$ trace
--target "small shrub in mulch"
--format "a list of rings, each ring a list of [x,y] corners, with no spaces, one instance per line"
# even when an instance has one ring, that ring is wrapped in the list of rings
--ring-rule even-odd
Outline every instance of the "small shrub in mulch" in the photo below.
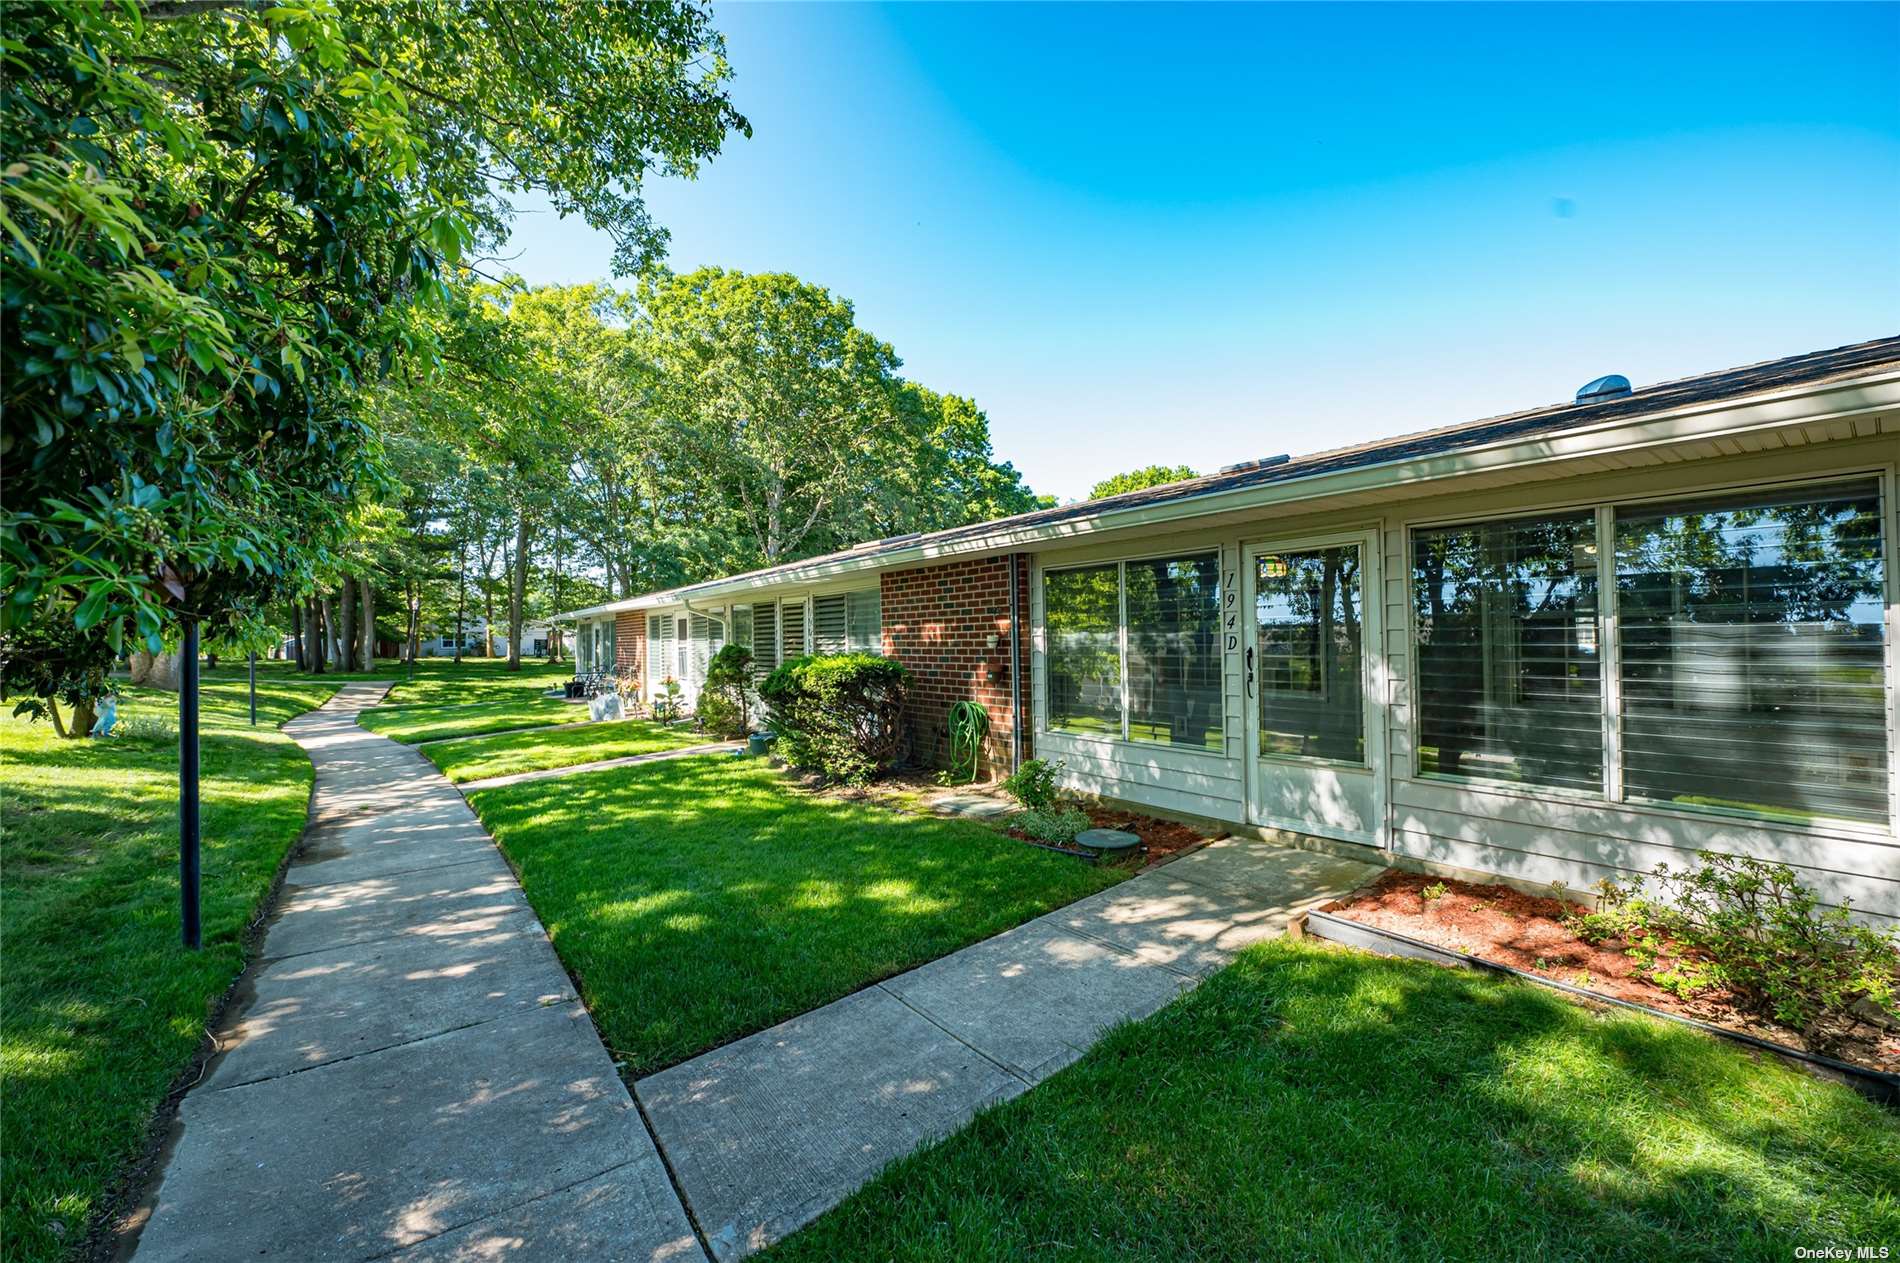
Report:
[[[1141,846],[1132,850],[1127,859],[1145,867],[1162,862],[1213,839],[1192,826],[1100,804],[1081,802],[1070,808],[1088,821],[1079,827],[1112,829],[1136,834],[1141,840]],[[1072,843],[1058,843],[1041,838],[1021,827],[1025,812],[1013,817],[1007,830],[1009,836],[1092,858],[1096,853]]]
[[[1900,1073],[1900,1032],[1876,1009],[1860,1009],[1827,1028],[1802,1031],[1754,1010],[1738,993],[1723,984],[1711,961],[1657,919],[1652,925],[1613,906],[1593,910],[1563,898],[1534,896],[1502,885],[1477,884],[1391,870],[1364,889],[1325,908],[1336,915],[1605,995],[1890,1073]]]

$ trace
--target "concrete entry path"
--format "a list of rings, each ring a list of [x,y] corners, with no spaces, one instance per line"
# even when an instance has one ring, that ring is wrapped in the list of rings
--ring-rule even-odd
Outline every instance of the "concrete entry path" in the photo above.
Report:
[[[631,1098],[507,865],[458,792],[416,751],[361,730],[354,713],[382,696],[388,684],[349,683],[325,706],[285,725],[317,768],[310,830],[205,1077],[182,1101],[159,1182],[148,1195],[127,1248],[140,1263],[211,1259],[366,1260],[704,1259],[704,1255]]]
[[[1079,1057],[1108,1027],[1155,1011],[1249,944],[1279,934],[1299,910],[1351,891],[1378,871],[1375,865],[1229,838],[1000,935],[636,1083],[635,1092],[714,1256],[725,1263],[779,1240],[839,1202],[889,1162],[959,1127],[979,1110],[1025,1090]]]

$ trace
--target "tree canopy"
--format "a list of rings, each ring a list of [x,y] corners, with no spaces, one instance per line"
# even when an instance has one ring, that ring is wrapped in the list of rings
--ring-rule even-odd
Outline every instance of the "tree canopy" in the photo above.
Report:
[[[963,524],[1051,504],[1029,492],[1014,467],[993,460],[986,416],[973,402],[904,380],[893,348],[857,326],[850,304],[793,276],[753,276],[711,269],[679,278],[656,273],[631,295],[603,286],[470,286],[438,309],[437,363],[395,373],[377,390],[375,406],[398,477],[392,495],[415,533],[401,554],[421,564],[404,575],[405,590],[430,603],[436,627],[473,598],[486,615],[496,592],[505,594],[511,623],[590,603],[599,595],[626,595],[823,552],[868,538]]]
[[[1093,500],[1198,477],[1198,472],[1186,465],[1170,466],[1156,464],[1121,473],[1099,481],[1091,489],[1087,499]]]
[[[4,413],[5,509],[0,521],[0,660],[5,686],[51,697],[100,669],[129,634],[153,647],[181,614],[223,634],[335,568],[359,498],[386,477],[385,449],[363,392],[400,360],[429,361],[440,324],[426,310],[453,301],[450,268],[506,237],[510,196],[533,189],[615,237],[622,268],[650,265],[665,241],[639,194],[646,172],[691,173],[746,121],[729,104],[723,44],[703,4],[413,0],[399,6],[156,0],[106,5],[52,0],[8,9],[0,106],[0,245],[5,257]],[[30,655],[20,635],[37,623]]]

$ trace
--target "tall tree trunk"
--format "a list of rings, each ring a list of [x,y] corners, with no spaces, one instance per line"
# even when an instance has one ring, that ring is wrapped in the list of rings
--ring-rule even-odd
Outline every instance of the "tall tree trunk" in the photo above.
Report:
[[[552,582],[552,614],[559,614],[561,610],[561,580],[562,542],[560,518],[557,512],[554,530],[554,548]],[[562,659],[562,635],[560,625],[550,621],[548,646],[550,662],[559,663]]]
[[[340,613],[340,656],[343,671],[355,671],[356,645],[356,609],[354,597],[354,585],[349,577],[345,576],[339,591]]]
[[[132,651],[128,659],[129,683],[134,686],[144,685],[149,678],[156,658],[148,649],[140,648]]]
[[[492,659],[494,655],[493,634],[492,630],[494,618],[493,595],[492,580],[484,584],[484,657]]]
[[[465,544],[458,543],[457,559],[458,581],[453,661],[458,664],[462,661],[467,601],[466,582],[466,573],[467,561]]]
[[[306,670],[315,674],[322,674],[325,670],[325,657],[321,625],[320,609],[317,599],[313,595],[305,598],[304,607],[305,640],[307,664]]]
[[[526,587],[529,564],[529,524],[527,514],[523,509],[517,515],[509,614],[509,649],[507,669],[517,673],[521,668]]]
[[[375,639],[374,590],[371,580],[364,576],[359,582],[361,603],[362,633],[362,669],[367,672],[375,671]]]
[[[322,640],[323,650],[328,668],[333,671],[341,669],[341,656],[338,638],[337,616],[334,593],[324,592],[320,598],[320,605],[323,625]]]

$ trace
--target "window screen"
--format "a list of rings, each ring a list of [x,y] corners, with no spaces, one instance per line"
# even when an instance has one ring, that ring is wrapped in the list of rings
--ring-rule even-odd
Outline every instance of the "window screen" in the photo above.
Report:
[[[851,651],[882,654],[881,625],[881,591],[875,587],[846,594],[848,644]]]
[[[1878,484],[1870,482],[1619,509],[1615,518],[1624,791],[1629,799],[1882,822],[1888,817],[1888,745],[1884,667],[1884,575]]]
[[[663,691],[660,687],[666,677],[678,678],[672,652],[674,637],[673,619],[669,616],[656,616],[654,620],[658,625],[658,633],[649,654],[649,660],[656,668],[649,683],[656,693]]]
[[[755,667],[761,674],[768,673],[776,667],[780,661],[777,648],[777,606],[770,602],[754,604],[751,608],[753,635],[752,643]]]
[[[841,654],[847,651],[848,643],[847,620],[847,600],[844,593],[815,597],[812,604],[813,639],[814,651],[820,654]]]
[[[1413,577],[1417,646],[1418,769],[1422,773],[1466,776],[1579,789],[1600,789],[1602,778],[1602,718],[1596,622],[1598,574],[1594,513],[1588,513],[1420,530],[1414,533]]]
[[[1223,746],[1219,618],[1219,564],[1211,554],[1190,558],[1129,561],[1123,567],[1127,629],[1128,736],[1132,739],[1217,749]]]
[[[691,664],[692,677],[695,681],[704,679],[713,648],[712,644],[714,621],[706,615],[694,613],[691,617],[691,629],[692,641]]]
[[[752,607],[737,604],[731,608],[731,642],[741,646],[754,655],[755,661],[757,652],[754,643]]]
[[[1118,566],[1111,565],[1047,572],[1044,576],[1044,618],[1047,635],[1048,723],[1054,729],[1121,737],[1123,733]]]
[[[780,607],[782,652],[787,659],[807,653],[806,643],[805,608],[803,601],[782,603]]]

